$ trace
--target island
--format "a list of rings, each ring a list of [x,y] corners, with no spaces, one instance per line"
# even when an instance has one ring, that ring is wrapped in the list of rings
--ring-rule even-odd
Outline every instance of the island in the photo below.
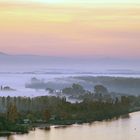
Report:
[[[82,96],[82,101],[73,103],[67,101],[65,96],[61,97],[53,96],[43,96],[31,98],[29,97],[0,97],[0,135],[9,135],[15,133],[27,133],[31,130],[37,127],[48,130],[51,125],[60,125],[60,126],[76,124],[89,123],[96,121],[100,121],[108,119],[116,118],[130,113],[136,111],[140,110],[140,96],[126,96],[112,97],[109,92],[107,88],[102,85],[96,85],[93,92],[88,91],[84,89],[81,85],[74,83],[71,87],[66,87],[61,91],[65,94],[69,94],[75,97],[76,95]]]

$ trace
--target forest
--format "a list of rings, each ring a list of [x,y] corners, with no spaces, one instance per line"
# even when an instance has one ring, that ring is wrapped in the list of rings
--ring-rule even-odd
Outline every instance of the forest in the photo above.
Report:
[[[102,85],[96,85],[93,92],[86,90],[79,84],[73,83],[72,86],[64,88],[62,91],[62,95],[66,95],[64,96],[40,96],[31,98],[29,97],[0,97],[0,131],[13,132],[27,133],[31,129],[42,124],[51,125],[69,125],[77,123],[79,124],[84,123],[90,123],[96,121],[101,121],[107,119],[112,119],[112,118],[127,114],[131,112],[140,110],[140,96],[128,96],[112,97],[110,93],[107,88]],[[82,98],[82,101],[73,103],[67,101],[66,97],[68,95],[75,97],[77,96]]]
[[[30,128],[34,127],[38,124],[61,125],[70,125],[76,123],[89,123],[95,121],[100,121],[105,119],[109,119],[120,116],[139,109],[140,105],[140,97],[130,97],[122,96],[120,100],[117,98],[111,102],[104,102],[100,100],[96,101],[86,99],[82,102],[73,104],[69,102],[67,102],[65,96],[64,98],[56,97],[51,97],[45,96],[32,98],[22,97],[11,97],[7,96],[9,97],[0,97],[0,131],[5,131],[27,133],[30,129]]]

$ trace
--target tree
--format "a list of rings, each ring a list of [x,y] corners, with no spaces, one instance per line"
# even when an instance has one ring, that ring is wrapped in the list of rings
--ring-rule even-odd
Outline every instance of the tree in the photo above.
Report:
[[[118,104],[119,102],[119,100],[116,96],[115,100],[115,104]]]
[[[46,91],[50,92],[48,93],[53,93],[54,91],[54,90],[50,88],[46,88]]]
[[[62,93],[68,94],[72,94],[72,88],[70,87],[66,88],[65,87],[62,91]]]
[[[46,109],[43,114],[43,116],[45,120],[45,121],[49,121],[49,120],[51,117],[50,112]]]
[[[96,85],[94,88],[95,95],[96,94],[107,94],[108,92],[107,88],[102,85]]]
[[[79,84],[75,84],[75,82],[71,87],[65,88],[62,90],[63,93],[73,95],[84,94],[85,92],[84,88]]]
[[[72,86],[74,92],[79,93],[77,94],[81,94],[85,92],[84,88],[79,84],[75,84],[75,82]]]
[[[18,118],[18,113],[17,108],[15,104],[10,103],[7,107],[7,120],[11,122],[11,123],[15,123]]]
[[[128,106],[130,102],[128,97],[124,96],[121,96],[121,102],[122,104],[127,106],[127,104]]]

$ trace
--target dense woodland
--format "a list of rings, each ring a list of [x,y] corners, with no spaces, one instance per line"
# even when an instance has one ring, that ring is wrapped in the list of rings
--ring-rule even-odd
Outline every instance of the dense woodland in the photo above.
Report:
[[[69,124],[78,123],[98,121],[105,119],[110,119],[114,117],[119,117],[120,115],[127,114],[132,111],[139,110],[140,104],[140,97],[130,96],[122,96],[119,100],[118,98],[107,100],[103,100],[104,96],[103,97],[101,93],[108,94],[108,90],[103,86],[99,85],[97,85],[94,92],[96,93],[94,97],[99,97],[95,99],[91,98],[84,98],[83,102],[77,103],[73,103],[67,102],[65,97],[53,97],[45,96],[32,98],[26,97],[0,97],[0,130],[26,132],[28,131],[27,126],[27,125],[24,125],[24,120],[28,120],[28,124],[30,126],[37,123],[58,124],[68,125]],[[67,93],[72,92],[76,94],[77,93],[72,90],[79,90],[82,92],[88,92],[85,90],[80,86],[76,84],[75,84],[71,87],[63,90],[63,92]]]

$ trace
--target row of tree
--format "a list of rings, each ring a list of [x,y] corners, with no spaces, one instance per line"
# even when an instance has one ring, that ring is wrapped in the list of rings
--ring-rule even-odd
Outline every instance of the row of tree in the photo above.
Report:
[[[31,98],[15,97],[1,97],[0,100],[1,112],[0,110],[1,116],[5,116],[5,117],[9,122],[14,123],[21,123],[24,119],[28,119],[33,122],[35,122],[39,120],[46,121],[46,122],[52,120],[81,120],[85,121],[92,120],[96,120],[106,118],[110,118],[116,115],[118,115],[129,112],[128,111],[130,106],[130,99],[127,97],[123,96],[120,101],[116,98],[115,102],[108,102],[94,101],[86,99],[83,102],[79,103],[75,103],[73,104],[69,102],[67,102],[65,98],[53,97],[44,96],[40,97]]]

